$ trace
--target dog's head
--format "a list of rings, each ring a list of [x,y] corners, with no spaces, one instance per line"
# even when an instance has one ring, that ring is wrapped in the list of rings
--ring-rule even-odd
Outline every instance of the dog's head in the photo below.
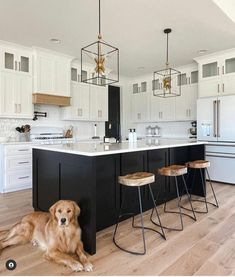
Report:
[[[71,223],[77,222],[77,217],[78,217],[80,213],[80,209],[76,202],[68,200],[61,200],[57,202],[49,209],[53,220],[57,222],[59,226],[64,227],[68,226]]]

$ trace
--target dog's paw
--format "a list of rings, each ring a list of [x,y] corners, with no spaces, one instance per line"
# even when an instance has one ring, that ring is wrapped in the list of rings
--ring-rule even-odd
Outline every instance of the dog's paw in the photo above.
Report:
[[[83,265],[81,263],[77,262],[78,263],[73,263],[75,264],[71,265],[71,269],[76,272],[83,271],[84,269]]]
[[[88,272],[92,272],[93,270],[93,265],[90,263],[88,263],[84,265],[84,271]]]

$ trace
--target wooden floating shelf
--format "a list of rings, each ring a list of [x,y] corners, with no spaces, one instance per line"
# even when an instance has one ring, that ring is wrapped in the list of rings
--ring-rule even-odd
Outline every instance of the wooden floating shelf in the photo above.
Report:
[[[62,107],[70,106],[70,98],[72,97],[60,96],[47,94],[39,93],[34,93],[33,96],[33,104],[39,104],[52,105],[56,105]]]

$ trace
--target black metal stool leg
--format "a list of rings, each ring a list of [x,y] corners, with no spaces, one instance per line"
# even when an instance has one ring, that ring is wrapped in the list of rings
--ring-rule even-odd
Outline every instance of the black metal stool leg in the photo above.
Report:
[[[189,202],[191,207],[191,210],[189,209],[187,210],[191,211],[192,211],[193,215],[193,217],[189,215],[188,216],[192,218],[192,219],[196,221],[196,217],[193,207],[191,200],[191,198],[189,194],[186,182],[184,177],[182,174],[182,178],[184,185],[184,189],[186,192],[188,199]],[[181,208],[184,208],[182,205]]]
[[[140,188],[139,186],[138,189],[138,197],[140,210],[141,222],[142,235],[143,241],[143,248],[144,248],[143,252],[138,252],[132,251],[125,249],[117,244],[116,239],[116,234],[118,225],[121,217],[122,217],[126,215],[133,215],[132,220],[132,226],[135,228],[140,228],[138,227],[133,226],[134,224],[134,213],[129,213],[121,214],[122,206],[123,208],[124,198],[123,199],[121,206],[119,215],[117,223],[115,227],[115,229],[113,237],[113,241],[116,246],[121,250],[130,254],[139,255],[144,255],[146,252],[146,246],[144,230],[145,228],[143,223],[143,219],[142,202]]]
[[[158,232],[166,241],[166,237],[164,231],[164,230],[161,223],[160,216],[159,216],[155,200],[154,199],[153,193],[151,187],[150,183],[149,185],[149,189],[150,193],[154,206],[154,209],[153,207],[151,215],[150,218],[151,222],[152,220],[153,210],[155,209],[159,224],[159,225],[161,229],[162,233]]]
[[[214,190],[210,177],[209,173],[207,168],[205,169],[209,180],[210,185],[213,195],[214,199],[216,204],[212,203],[207,201],[207,203],[212,205],[216,207],[219,207],[218,203]]]

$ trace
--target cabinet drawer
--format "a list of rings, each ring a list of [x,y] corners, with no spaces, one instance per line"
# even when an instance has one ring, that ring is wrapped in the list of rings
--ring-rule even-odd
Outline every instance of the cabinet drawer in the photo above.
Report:
[[[32,185],[32,175],[31,170],[26,170],[22,171],[15,172],[17,171],[15,171],[11,173],[7,173],[6,175],[5,186],[5,191],[13,190],[17,190],[24,187],[31,187]]]
[[[5,154],[6,156],[23,155],[30,154],[32,153],[32,149],[31,145],[16,145],[12,146],[6,146],[5,149]]]
[[[32,155],[26,155],[26,156],[8,157],[6,157],[6,165],[5,170],[7,171],[11,170],[24,169],[31,168],[32,164]]]

